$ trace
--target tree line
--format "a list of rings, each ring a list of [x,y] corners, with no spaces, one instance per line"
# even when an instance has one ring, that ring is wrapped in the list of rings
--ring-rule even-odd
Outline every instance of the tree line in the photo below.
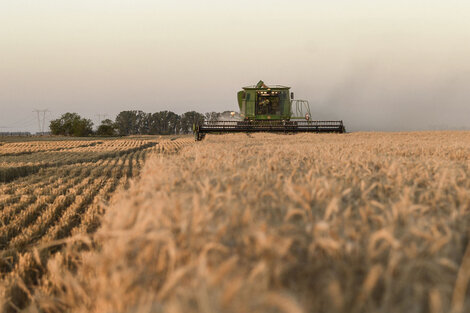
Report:
[[[93,122],[89,119],[84,118],[76,113],[65,113],[61,117],[50,122],[50,130],[53,135],[76,136],[82,137],[91,135],[102,136],[152,135],[187,134],[192,132],[193,124],[202,122],[205,120],[214,120],[222,116],[230,115],[229,110],[222,113],[212,112],[204,114],[194,111],[190,111],[179,115],[171,111],[162,111],[154,113],[147,113],[139,110],[121,111],[116,117],[114,121],[109,119],[103,120],[96,130],[93,130]]]

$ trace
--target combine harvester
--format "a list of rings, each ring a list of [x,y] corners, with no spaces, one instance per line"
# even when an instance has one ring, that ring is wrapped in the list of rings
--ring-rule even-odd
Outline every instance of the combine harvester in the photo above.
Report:
[[[257,85],[244,87],[243,90],[238,92],[238,102],[240,110],[240,119],[208,121],[198,124],[192,125],[196,141],[202,140],[207,133],[227,133],[242,132],[246,133],[259,132],[266,132],[289,133],[309,132],[322,133],[326,132],[345,133],[345,128],[342,121],[316,121],[310,120],[311,118],[309,103],[305,100],[294,100],[294,94],[289,92],[290,87],[275,85],[269,86],[260,81]],[[233,117],[236,112],[232,112]]]

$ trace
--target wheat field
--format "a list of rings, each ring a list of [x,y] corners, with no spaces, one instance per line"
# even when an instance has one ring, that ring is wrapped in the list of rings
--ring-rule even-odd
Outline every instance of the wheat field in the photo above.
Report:
[[[278,135],[274,134],[244,134],[208,135],[203,142],[193,142],[188,138],[168,142],[174,149],[156,149],[164,143],[126,143],[134,148],[89,147],[87,142],[77,142],[75,148],[63,143],[50,148],[65,153],[74,148],[76,153],[57,160],[28,156],[47,154],[47,148],[36,146],[7,150],[0,163],[11,161],[14,167],[27,170],[4,170],[1,204],[2,281],[0,299],[5,310],[32,312],[290,312],[339,312],[400,312],[461,313],[470,311],[469,283],[470,277],[470,132],[439,132],[319,134]],[[148,152],[138,160],[140,170],[119,183],[100,182],[102,174],[129,167],[114,164],[135,164],[120,151],[142,147],[131,153]],[[108,198],[95,207],[87,192],[109,183],[126,187],[108,187],[103,192]],[[98,155],[81,154],[95,148]]]

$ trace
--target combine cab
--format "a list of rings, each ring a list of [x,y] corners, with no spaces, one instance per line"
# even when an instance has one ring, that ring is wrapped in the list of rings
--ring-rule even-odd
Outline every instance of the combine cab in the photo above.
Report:
[[[261,80],[257,85],[253,86],[244,87],[243,90],[238,92],[238,102],[240,110],[240,119],[235,119],[227,121],[204,121],[203,123],[194,125],[195,140],[202,140],[207,133],[258,132],[273,132],[284,133],[307,132],[328,132],[345,133],[345,128],[342,121],[316,121],[310,120],[311,115],[309,105],[306,100],[294,100],[293,93],[289,93],[290,87],[277,85],[268,86]]]

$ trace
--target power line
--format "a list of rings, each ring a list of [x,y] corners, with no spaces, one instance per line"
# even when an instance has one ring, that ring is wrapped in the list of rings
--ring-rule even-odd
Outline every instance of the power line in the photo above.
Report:
[[[36,120],[36,118],[34,117],[28,116],[30,117],[25,117],[21,119],[14,122],[3,124],[2,128],[14,128],[25,124],[29,126],[32,122]]]
[[[19,122],[12,124],[11,128],[16,128],[18,129],[26,127],[32,127],[32,125],[36,122],[36,118],[34,117],[30,117],[30,118],[21,122]]]

